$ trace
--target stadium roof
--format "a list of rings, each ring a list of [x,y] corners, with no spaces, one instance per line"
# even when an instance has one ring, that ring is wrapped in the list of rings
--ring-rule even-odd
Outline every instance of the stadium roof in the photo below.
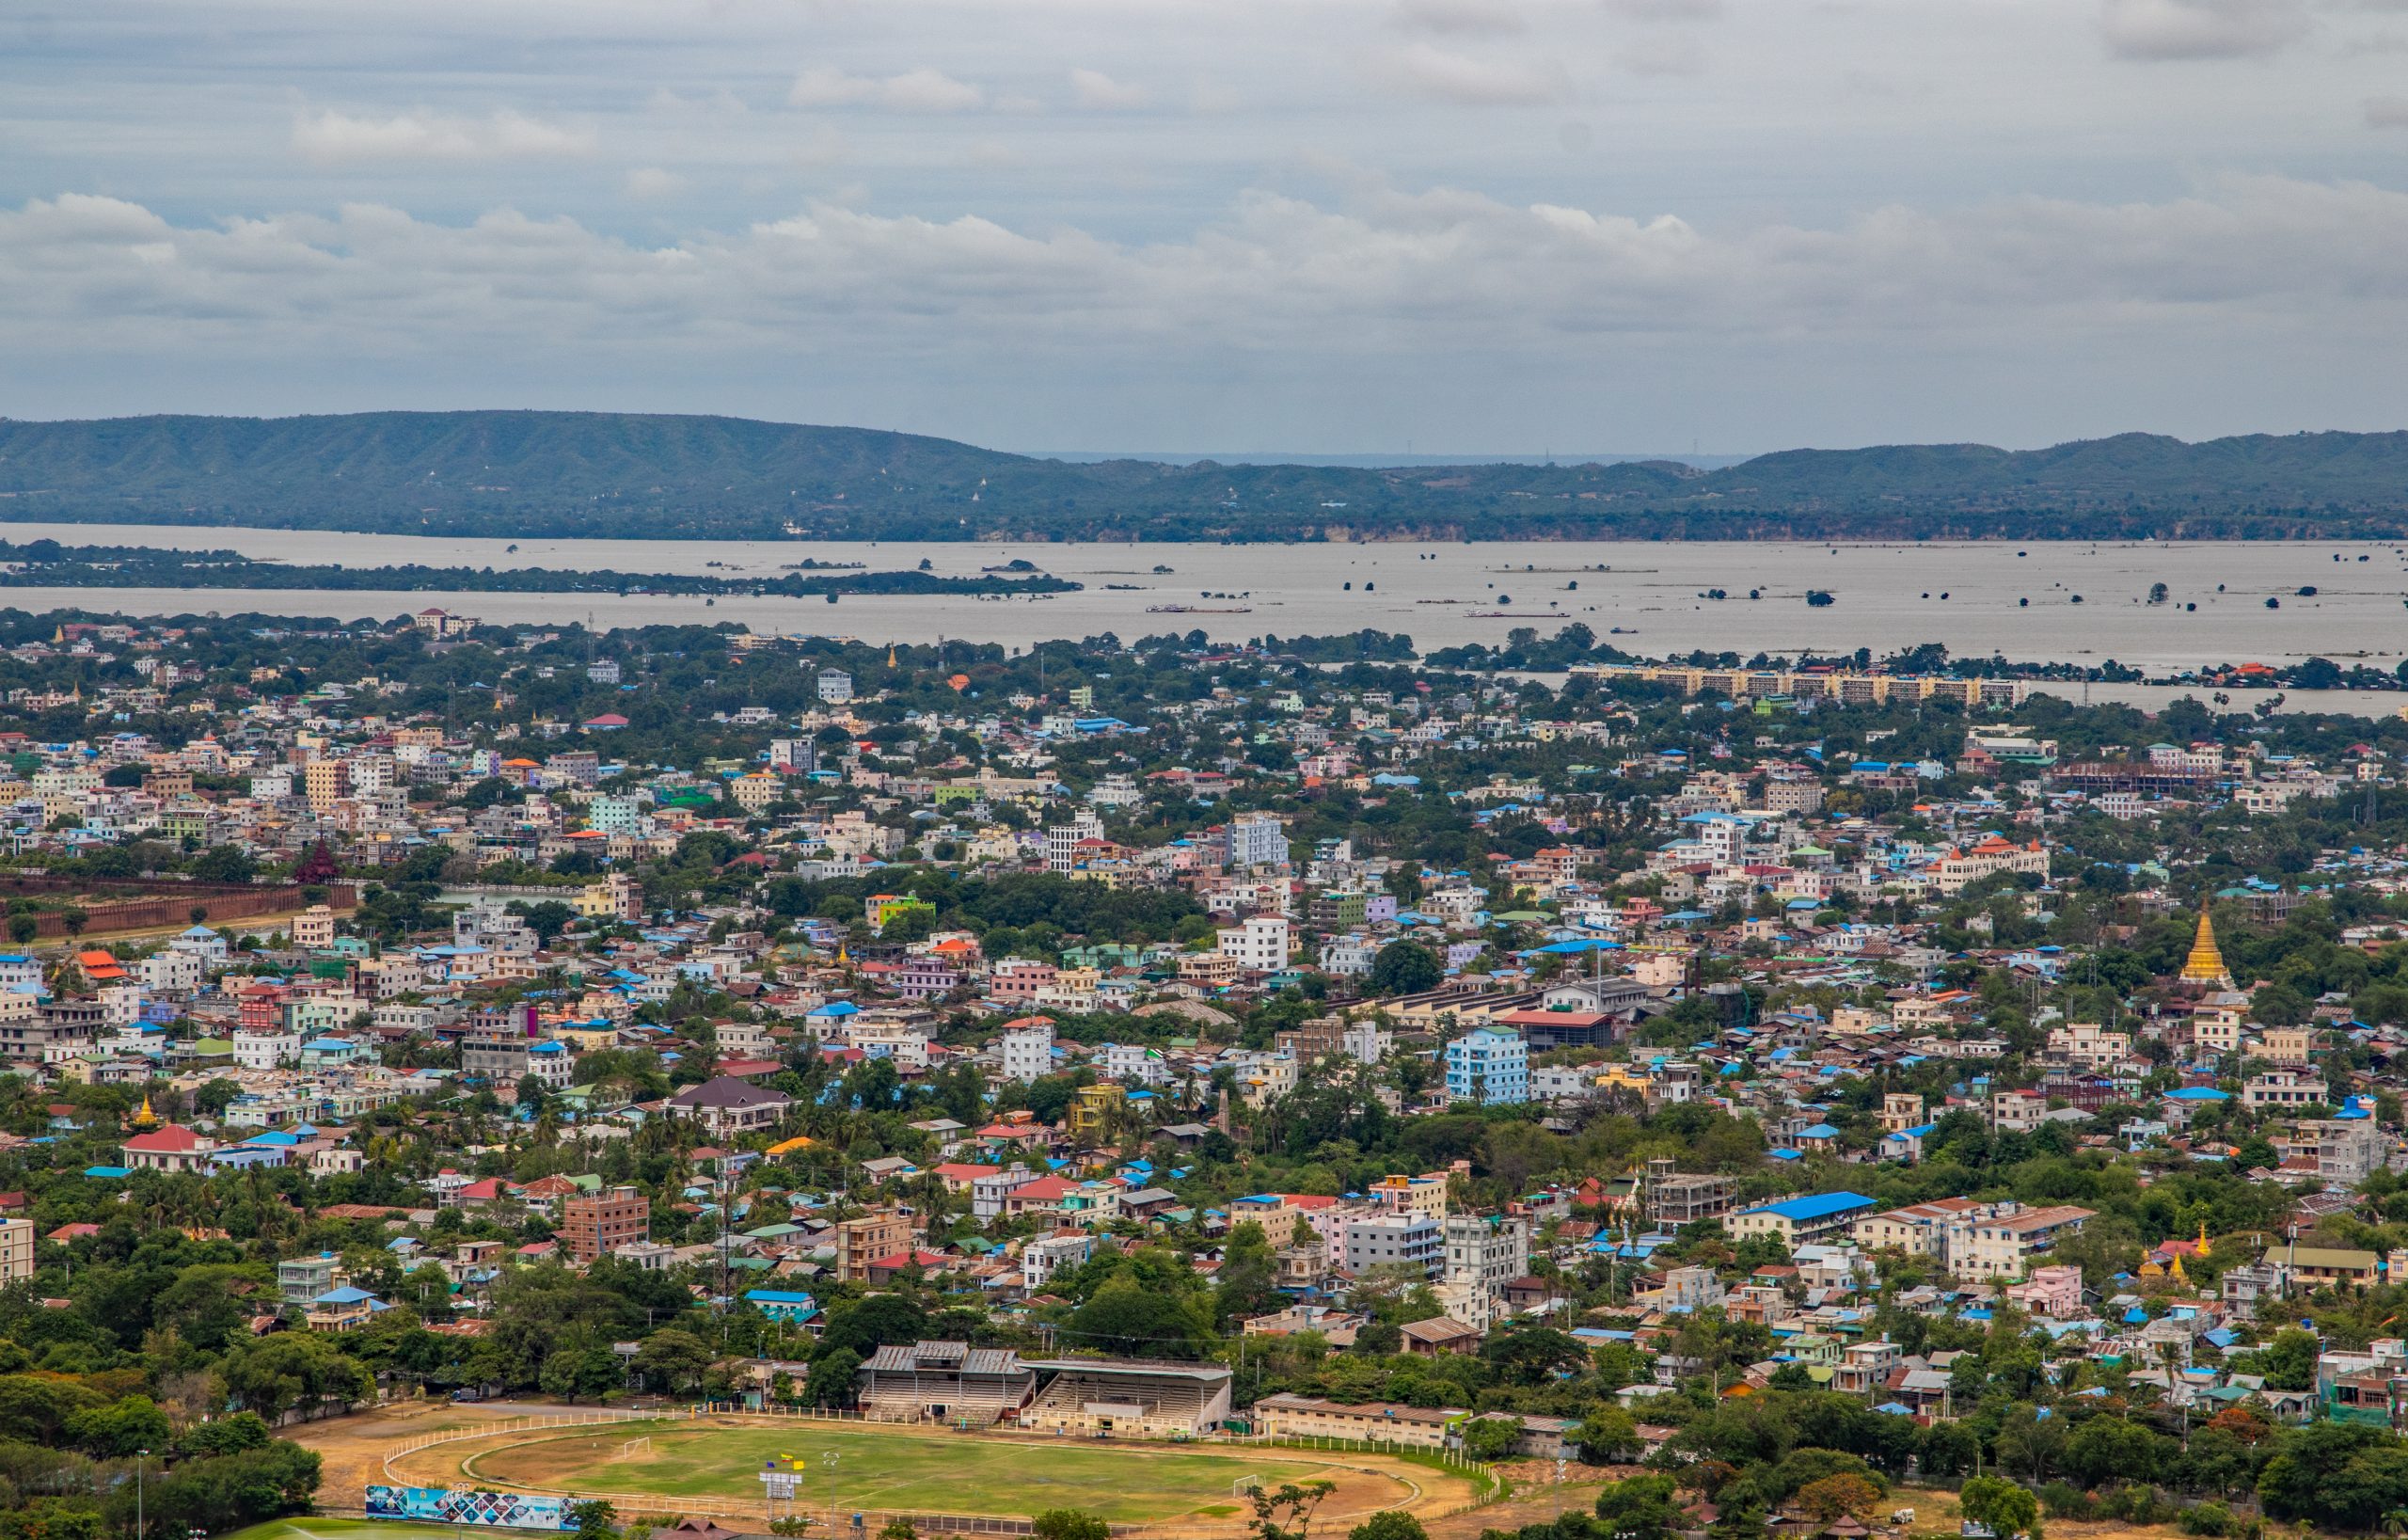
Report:
[[[1228,1380],[1233,1375],[1229,1367],[1221,1364],[1131,1359],[1102,1360],[1069,1358],[1065,1359],[1021,1359],[1022,1367],[1042,1372],[1062,1372],[1101,1376],[1121,1375],[1170,1375],[1211,1381]]]

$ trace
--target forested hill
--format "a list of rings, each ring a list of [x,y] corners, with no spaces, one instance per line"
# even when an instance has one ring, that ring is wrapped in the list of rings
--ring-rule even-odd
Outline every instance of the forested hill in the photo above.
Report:
[[[899,433],[684,415],[475,411],[261,419],[164,417],[59,422],[0,421],[0,519],[233,525],[491,536],[971,538],[1319,539],[1367,535],[1415,538],[2385,537],[2408,534],[2408,433],[2251,436],[2196,443],[2132,434],[2024,452],[1956,444],[1777,452],[1707,473],[1671,462],[1388,468],[1049,461]]]

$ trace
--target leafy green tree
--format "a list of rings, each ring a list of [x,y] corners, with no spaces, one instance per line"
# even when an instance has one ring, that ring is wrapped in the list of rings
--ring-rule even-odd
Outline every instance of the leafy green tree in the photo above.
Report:
[[[823,1359],[841,1350],[855,1354],[855,1368],[879,1346],[914,1342],[927,1332],[927,1315],[918,1303],[904,1294],[889,1293],[869,1295],[832,1311],[831,1319],[815,1350],[815,1360]]]
[[[1064,1334],[1080,1349],[1123,1356],[1181,1357],[1191,1355],[1211,1340],[1210,1328],[1187,1300],[1145,1286],[1132,1272],[1122,1270],[1106,1282],[1073,1313]]]
[[[1424,1527],[1415,1516],[1402,1511],[1385,1510],[1374,1514],[1347,1532],[1347,1540],[1429,1540]]]
[[[103,1540],[104,1516],[92,1508],[72,1505],[72,1500],[34,1498],[22,1500],[13,1509],[0,1512],[0,1540]]]
[[[1101,1517],[1081,1510],[1065,1508],[1047,1510],[1036,1516],[1031,1524],[1034,1540],[1110,1540],[1110,1525]]]
[[[2085,1487],[2094,1488],[2112,1483],[2155,1481],[2177,1449],[2174,1442],[2143,1424],[2114,1417],[2093,1416],[2069,1434],[2060,1461],[2065,1473]]]
[[[1527,1326],[1494,1334],[1481,1345],[1481,1356],[1509,1383],[1532,1387],[1545,1383],[1558,1372],[1586,1367],[1590,1352],[1578,1340],[1552,1327]]]
[[[1595,1513],[1612,1540],[1668,1540],[1684,1522],[1676,1503],[1674,1480],[1671,1475],[1653,1474],[1608,1484],[1595,1501]]]
[[[374,1379],[366,1366],[341,1353],[329,1340],[312,1332],[281,1332],[233,1348],[220,1365],[218,1373],[242,1408],[257,1412],[264,1419],[273,1419],[292,1410],[347,1409],[374,1396]]]
[[[1465,1452],[1474,1459],[1485,1463],[1498,1461],[1509,1455],[1522,1436],[1519,1421],[1509,1417],[1478,1418],[1464,1424],[1461,1434]]]
[[[1256,1540],[1308,1540],[1311,1519],[1318,1507],[1335,1489],[1334,1482],[1320,1480],[1302,1483],[1284,1483],[1275,1488],[1256,1485],[1249,1494],[1255,1516],[1247,1528]]]
[[[165,1451],[172,1438],[172,1429],[166,1415],[148,1396],[136,1394],[103,1407],[85,1409],[69,1416],[66,1432],[71,1441],[87,1453],[101,1458],[128,1458],[144,1450]]]
[[[1436,988],[1445,979],[1444,963],[1430,948],[1411,940],[1399,940],[1388,944],[1375,955],[1365,983],[1373,992],[1389,995],[1417,993]]]
[[[1276,1261],[1260,1223],[1249,1220],[1239,1225],[1230,1234],[1215,1281],[1214,1309],[1216,1324],[1225,1329],[1240,1320],[1277,1310],[1284,1299],[1277,1287]]]
[[[825,1408],[839,1408],[850,1405],[856,1391],[856,1382],[863,1358],[850,1347],[839,1347],[835,1351],[819,1354],[813,1362],[806,1388],[810,1405]]]
[[[2034,1492],[2003,1478],[1985,1476],[1969,1480],[1959,1491],[1959,1507],[1965,1517],[1988,1529],[2000,1540],[2009,1540],[2020,1534],[2034,1540],[2043,1540],[2039,1503]]]
[[[698,1386],[714,1358],[710,1349],[699,1337],[679,1327],[660,1329],[642,1342],[633,1360],[633,1368],[649,1384],[674,1395],[687,1392]]]
[[[2321,1349],[2317,1338],[2310,1332],[2295,1326],[2280,1329],[2265,1346],[2244,1357],[2252,1369],[2262,1374],[2269,1389],[2297,1391],[2309,1389],[2315,1383],[2316,1362]]]
[[[1642,1445],[1636,1421],[1630,1412],[1620,1405],[1600,1405],[1579,1426],[1574,1437],[1586,1460],[1597,1464],[1619,1463],[1634,1458]]]

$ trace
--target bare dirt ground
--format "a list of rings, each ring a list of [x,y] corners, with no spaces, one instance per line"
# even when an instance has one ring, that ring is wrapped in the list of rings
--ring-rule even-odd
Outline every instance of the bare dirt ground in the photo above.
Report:
[[[387,1482],[383,1460],[390,1446],[404,1439],[525,1416],[539,1408],[504,1403],[462,1405],[433,1401],[400,1403],[283,1430],[283,1436],[321,1453],[324,1463],[320,1497],[322,1506],[353,1509],[362,1504],[365,1484]]]

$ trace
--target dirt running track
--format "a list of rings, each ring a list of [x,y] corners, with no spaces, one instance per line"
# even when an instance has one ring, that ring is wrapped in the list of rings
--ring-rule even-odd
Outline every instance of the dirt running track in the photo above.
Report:
[[[509,1444],[470,1437],[438,1444],[387,1461],[394,1446],[433,1434],[459,1432],[531,1416],[594,1410],[529,1403],[404,1403],[288,1430],[285,1436],[319,1452],[325,1463],[319,1501],[330,1509],[356,1509],[363,1502],[365,1485],[400,1479],[417,1485],[467,1485],[542,1492],[566,1489],[531,1481],[522,1486],[484,1461],[477,1478],[461,1477],[462,1461],[507,1448]],[[1483,1518],[1510,1511],[1499,1505],[1448,1518],[1439,1516],[1473,1500],[1472,1482],[1417,1463],[1350,1452],[1329,1452],[1329,1477],[1337,1487],[1319,1511],[1318,1522],[1341,1531],[1373,1512],[1399,1507],[1421,1516],[1434,1537],[1468,1540],[1488,1525],[1529,1522],[1529,1518]],[[734,1499],[715,1512],[701,1505],[713,1500],[641,1498],[620,1501],[623,1511],[695,1511],[751,1527],[760,1520],[759,1504]],[[1244,1532],[1242,1519],[1196,1516],[1144,1526],[1145,1534],[1171,1540],[1220,1540]],[[705,1421],[723,1426],[761,1425],[761,1419],[717,1418]],[[523,1432],[523,1437],[558,1437],[561,1430]],[[1281,1450],[1280,1454],[1313,1459],[1312,1452]],[[1593,1501],[1593,1490],[1586,1500],[1567,1495],[1567,1503]],[[1142,1461],[1143,1448],[1132,1447],[1130,1455]],[[1049,1447],[1053,1439],[1023,1440]],[[1008,1433],[984,1436],[1009,1440]]]

